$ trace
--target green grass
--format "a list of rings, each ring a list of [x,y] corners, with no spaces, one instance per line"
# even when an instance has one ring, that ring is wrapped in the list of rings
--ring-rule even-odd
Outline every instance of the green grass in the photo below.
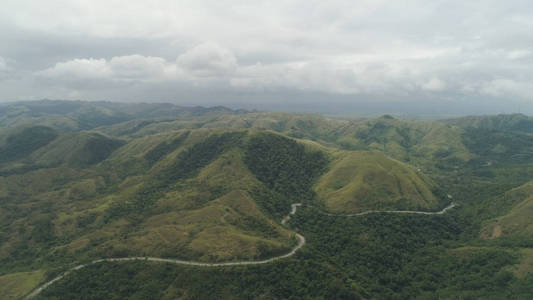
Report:
[[[74,133],[64,134],[51,143],[32,154],[33,164],[44,166],[55,166],[64,165],[76,168],[84,168],[98,163],[104,160],[108,157],[118,148],[125,143],[120,140],[107,137],[98,133],[86,132],[78,132]]]
[[[507,203],[512,206],[512,209],[505,214],[490,221],[485,226],[482,233],[482,237],[490,239],[504,238],[519,238],[525,242],[533,237],[533,224],[531,217],[533,214],[533,198],[532,194],[533,190],[533,181],[522,186],[509,191],[502,196]]]
[[[344,151],[335,153],[335,158],[328,172],[318,179],[315,189],[319,200],[324,202],[327,208],[332,212],[349,213],[375,209],[396,209],[427,210],[437,208],[440,202],[432,192],[434,185],[429,180],[412,168],[399,162],[386,157],[382,153],[361,151],[353,152]]]
[[[42,168],[21,174],[0,177],[0,186],[5,187],[0,195],[3,199],[0,238],[3,242],[0,248],[0,272],[7,273],[11,270],[29,270],[47,266],[62,266],[74,260],[134,255],[146,255],[208,261],[220,261],[264,258],[287,252],[294,243],[291,233],[268,215],[255,196],[257,191],[270,191],[269,187],[255,177],[244,162],[247,151],[245,144],[248,139],[246,131],[210,130],[203,129],[192,132],[176,132],[130,140],[98,164],[79,164],[67,163],[55,168]],[[42,161],[51,162],[62,157],[68,161],[77,156],[59,155],[59,149],[52,148],[36,156]],[[91,133],[82,133],[81,141],[95,138],[105,148],[109,138]],[[73,138],[71,147],[74,154],[79,152],[80,139]],[[81,133],[61,136],[57,145],[69,145],[67,137]],[[289,146],[301,147],[296,143],[291,142]]]
[[[45,272],[41,270],[30,272],[24,272],[16,273],[0,276],[0,298],[7,300],[12,299],[20,299],[29,293],[39,285],[44,279],[44,274]]]
[[[533,249],[520,249],[520,259],[519,263],[511,267],[510,269],[517,278],[523,279],[533,274]]]

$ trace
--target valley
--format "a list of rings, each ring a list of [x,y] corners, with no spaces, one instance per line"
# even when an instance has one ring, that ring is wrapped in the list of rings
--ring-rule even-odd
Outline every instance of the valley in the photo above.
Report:
[[[528,254],[531,247],[530,186],[533,179],[533,140],[526,115],[476,117],[432,122],[397,119],[388,115],[373,119],[337,120],[320,116],[196,107],[192,108],[161,104],[121,104],[102,102],[43,101],[18,103],[0,107],[0,291],[13,300],[31,295],[36,299],[67,299],[81,291],[89,298],[142,298],[150,293],[162,299],[194,299],[209,284],[214,295],[227,298],[263,297],[273,299],[301,297],[365,299],[382,298],[429,298],[437,294],[444,298],[521,295],[526,299],[533,282]],[[199,275],[204,282],[190,282]]]

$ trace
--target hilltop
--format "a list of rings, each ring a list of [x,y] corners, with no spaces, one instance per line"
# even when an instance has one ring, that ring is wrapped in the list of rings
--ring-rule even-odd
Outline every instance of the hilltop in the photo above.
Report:
[[[342,151],[336,155],[329,171],[317,181],[316,189],[318,199],[323,200],[330,211],[341,213],[351,213],[372,210],[385,210],[389,209],[404,210],[430,210],[438,207],[439,201],[433,192],[437,186],[421,174],[417,174],[417,170],[402,163],[389,158],[379,152],[358,151],[354,152]]]

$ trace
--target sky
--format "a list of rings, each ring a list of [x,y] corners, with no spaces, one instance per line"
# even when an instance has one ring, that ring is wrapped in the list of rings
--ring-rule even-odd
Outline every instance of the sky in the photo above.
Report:
[[[171,102],[184,105],[226,105],[235,107],[340,113],[387,112],[402,114],[471,114],[523,112],[533,114],[533,1],[421,0],[361,0],[209,1],[151,0],[107,1],[57,0],[3,0],[0,12],[0,101],[47,99]]]

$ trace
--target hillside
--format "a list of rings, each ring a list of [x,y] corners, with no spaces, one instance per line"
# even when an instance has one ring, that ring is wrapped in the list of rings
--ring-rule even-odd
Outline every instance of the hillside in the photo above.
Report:
[[[16,245],[30,244],[64,257],[74,254],[79,257],[101,257],[148,254],[156,256],[184,257],[210,261],[231,260],[242,258],[264,257],[287,250],[293,242],[290,233],[275,222],[276,218],[290,208],[289,200],[285,200],[288,189],[264,183],[248,170],[244,156],[255,155],[246,149],[254,145],[254,139],[247,143],[248,133],[244,131],[213,131],[203,130],[196,132],[177,132],[128,143],[114,151],[110,146],[110,140],[96,134],[85,133],[67,134],[32,154],[36,162],[45,162],[40,169],[1,178],[0,185],[5,194],[1,196],[10,206],[17,207],[17,211],[5,211],[3,215],[3,234],[7,241],[0,249],[2,262],[17,264],[12,255],[20,249]],[[9,224],[25,224],[22,232]],[[89,140],[93,148],[79,142]],[[114,152],[108,159],[102,152]],[[275,203],[283,200],[283,206]],[[99,163],[93,159],[104,160]]]
[[[437,122],[431,122],[400,120],[387,115],[377,119],[361,121],[353,121],[346,126],[338,130],[336,142],[347,149],[380,151],[396,159],[416,165],[432,168],[438,165],[447,166],[452,164],[463,163],[467,161],[472,157],[466,148],[461,137],[463,130],[457,127]]]
[[[34,151],[46,145],[52,141],[57,137],[57,133],[52,128],[41,126],[34,126],[32,127],[26,127],[16,128],[9,130],[4,130],[0,136],[0,163],[4,163],[20,159],[28,155]]]
[[[436,186],[414,169],[400,162],[393,160],[378,152],[366,152],[362,151],[352,152],[343,151],[335,155],[335,159],[328,172],[319,179],[315,188],[318,199],[324,202],[330,211],[340,213],[351,213],[369,210],[389,210],[393,209],[410,210],[429,210],[437,208],[439,201],[432,191]]]
[[[513,239],[519,243],[528,247],[532,246],[531,239],[533,236],[533,222],[531,218],[533,211],[533,181],[507,192],[503,195],[503,199],[508,205],[512,207],[508,212],[501,216],[489,221],[482,230],[482,237],[488,239]]]

